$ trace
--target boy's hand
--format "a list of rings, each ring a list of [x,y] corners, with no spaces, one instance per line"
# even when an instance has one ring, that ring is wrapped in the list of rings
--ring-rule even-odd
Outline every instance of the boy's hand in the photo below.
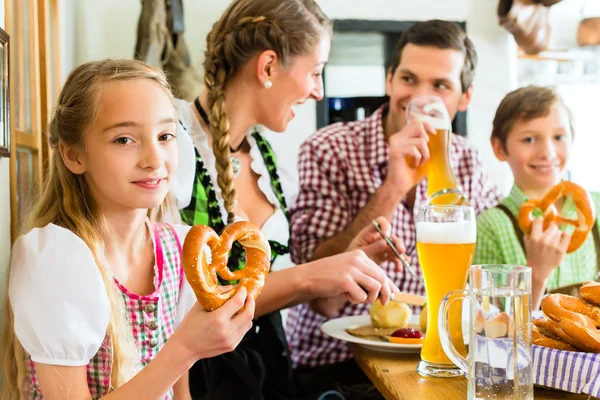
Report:
[[[551,223],[545,231],[543,229],[543,218],[539,217],[533,221],[531,233],[524,237],[524,242],[527,259],[527,265],[532,268],[532,280],[545,281],[550,275],[560,264],[563,260],[570,242],[571,236],[559,229],[555,223]]]

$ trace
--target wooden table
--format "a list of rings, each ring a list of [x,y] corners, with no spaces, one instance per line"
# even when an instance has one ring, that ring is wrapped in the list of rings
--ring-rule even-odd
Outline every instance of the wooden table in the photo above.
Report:
[[[420,354],[394,354],[369,350],[351,343],[351,349],[358,364],[377,388],[387,400],[411,400],[415,399],[438,400],[454,400],[467,399],[467,381],[465,377],[449,378],[432,378],[420,376],[416,371],[416,367],[420,359]],[[535,387],[535,400],[567,399],[580,400],[594,398],[587,395],[580,395]]]

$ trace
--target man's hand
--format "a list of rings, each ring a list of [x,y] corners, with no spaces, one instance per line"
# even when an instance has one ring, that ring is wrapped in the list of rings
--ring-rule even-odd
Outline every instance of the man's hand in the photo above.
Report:
[[[391,135],[389,139],[390,148],[388,174],[387,173],[386,182],[395,187],[402,193],[406,193],[420,182],[425,176],[426,171],[424,166],[430,155],[428,147],[429,138],[429,134],[436,134],[436,132],[428,123],[417,120],[414,120],[398,132]]]

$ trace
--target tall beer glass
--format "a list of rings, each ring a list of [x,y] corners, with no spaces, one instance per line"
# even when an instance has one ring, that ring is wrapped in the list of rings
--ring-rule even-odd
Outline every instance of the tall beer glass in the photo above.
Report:
[[[438,328],[439,306],[444,296],[449,292],[456,290],[463,290],[466,284],[468,272],[473,259],[476,239],[476,221],[473,207],[451,205],[447,206],[425,205],[420,207],[416,225],[418,256],[424,278],[427,302],[427,329],[421,353],[421,361],[417,368],[418,373],[425,376],[450,377],[463,375],[461,371],[446,355],[441,345]],[[462,335],[462,324],[460,304],[454,302],[451,314],[453,318],[449,321],[449,332],[457,351],[464,356],[467,354]]]
[[[419,168],[426,169],[419,176],[427,176],[427,192],[429,204],[440,205],[467,205],[467,201],[451,168],[450,157],[451,120],[448,112],[442,100],[436,96],[421,96],[411,100],[406,109],[406,117],[408,123],[415,119],[427,122],[438,134],[430,136],[428,145],[430,156],[428,162]]]

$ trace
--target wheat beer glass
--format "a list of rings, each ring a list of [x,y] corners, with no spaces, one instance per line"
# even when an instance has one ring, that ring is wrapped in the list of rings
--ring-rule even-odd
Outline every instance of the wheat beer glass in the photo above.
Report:
[[[448,358],[441,345],[438,327],[439,306],[444,296],[451,291],[463,290],[466,284],[468,271],[474,255],[476,236],[476,221],[473,207],[451,205],[445,206],[425,205],[420,207],[416,225],[418,257],[424,278],[427,303],[427,329],[421,353],[421,360],[417,368],[418,373],[425,376],[447,377],[462,376],[462,371]],[[456,302],[453,306],[448,328],[453,343],[458,352],[463,355],[467,355],[462,334],[462,322],[460,304]]]
[[[464,372],[468,379],[468,400],[530,400],[534,398],[533,385],[531,341],[531,268],[517,265],[475,265],[470,268],[469,290],[462,290],[449,293],[445,296],[440,307],[439,326],[443,348],[447,354]],[[467,300],[469,307],[469,353],[466,359],[456,351],[449,337],[448,320],[454,316],[449,311],[455,300]]]
[[[407,107],[406,112],[407,123],[417,119],[428,123],[438,134],[430,136],[428,146],[430,153],[430,158],[421,168],[426,169],[422,175],[427,175],[427,192],[429,204],[440,205],[467,205],[467,200],[451,168],[450,159],[451,121],[449,114],[442,100],[436,96],[420,96],[411,100]]]

